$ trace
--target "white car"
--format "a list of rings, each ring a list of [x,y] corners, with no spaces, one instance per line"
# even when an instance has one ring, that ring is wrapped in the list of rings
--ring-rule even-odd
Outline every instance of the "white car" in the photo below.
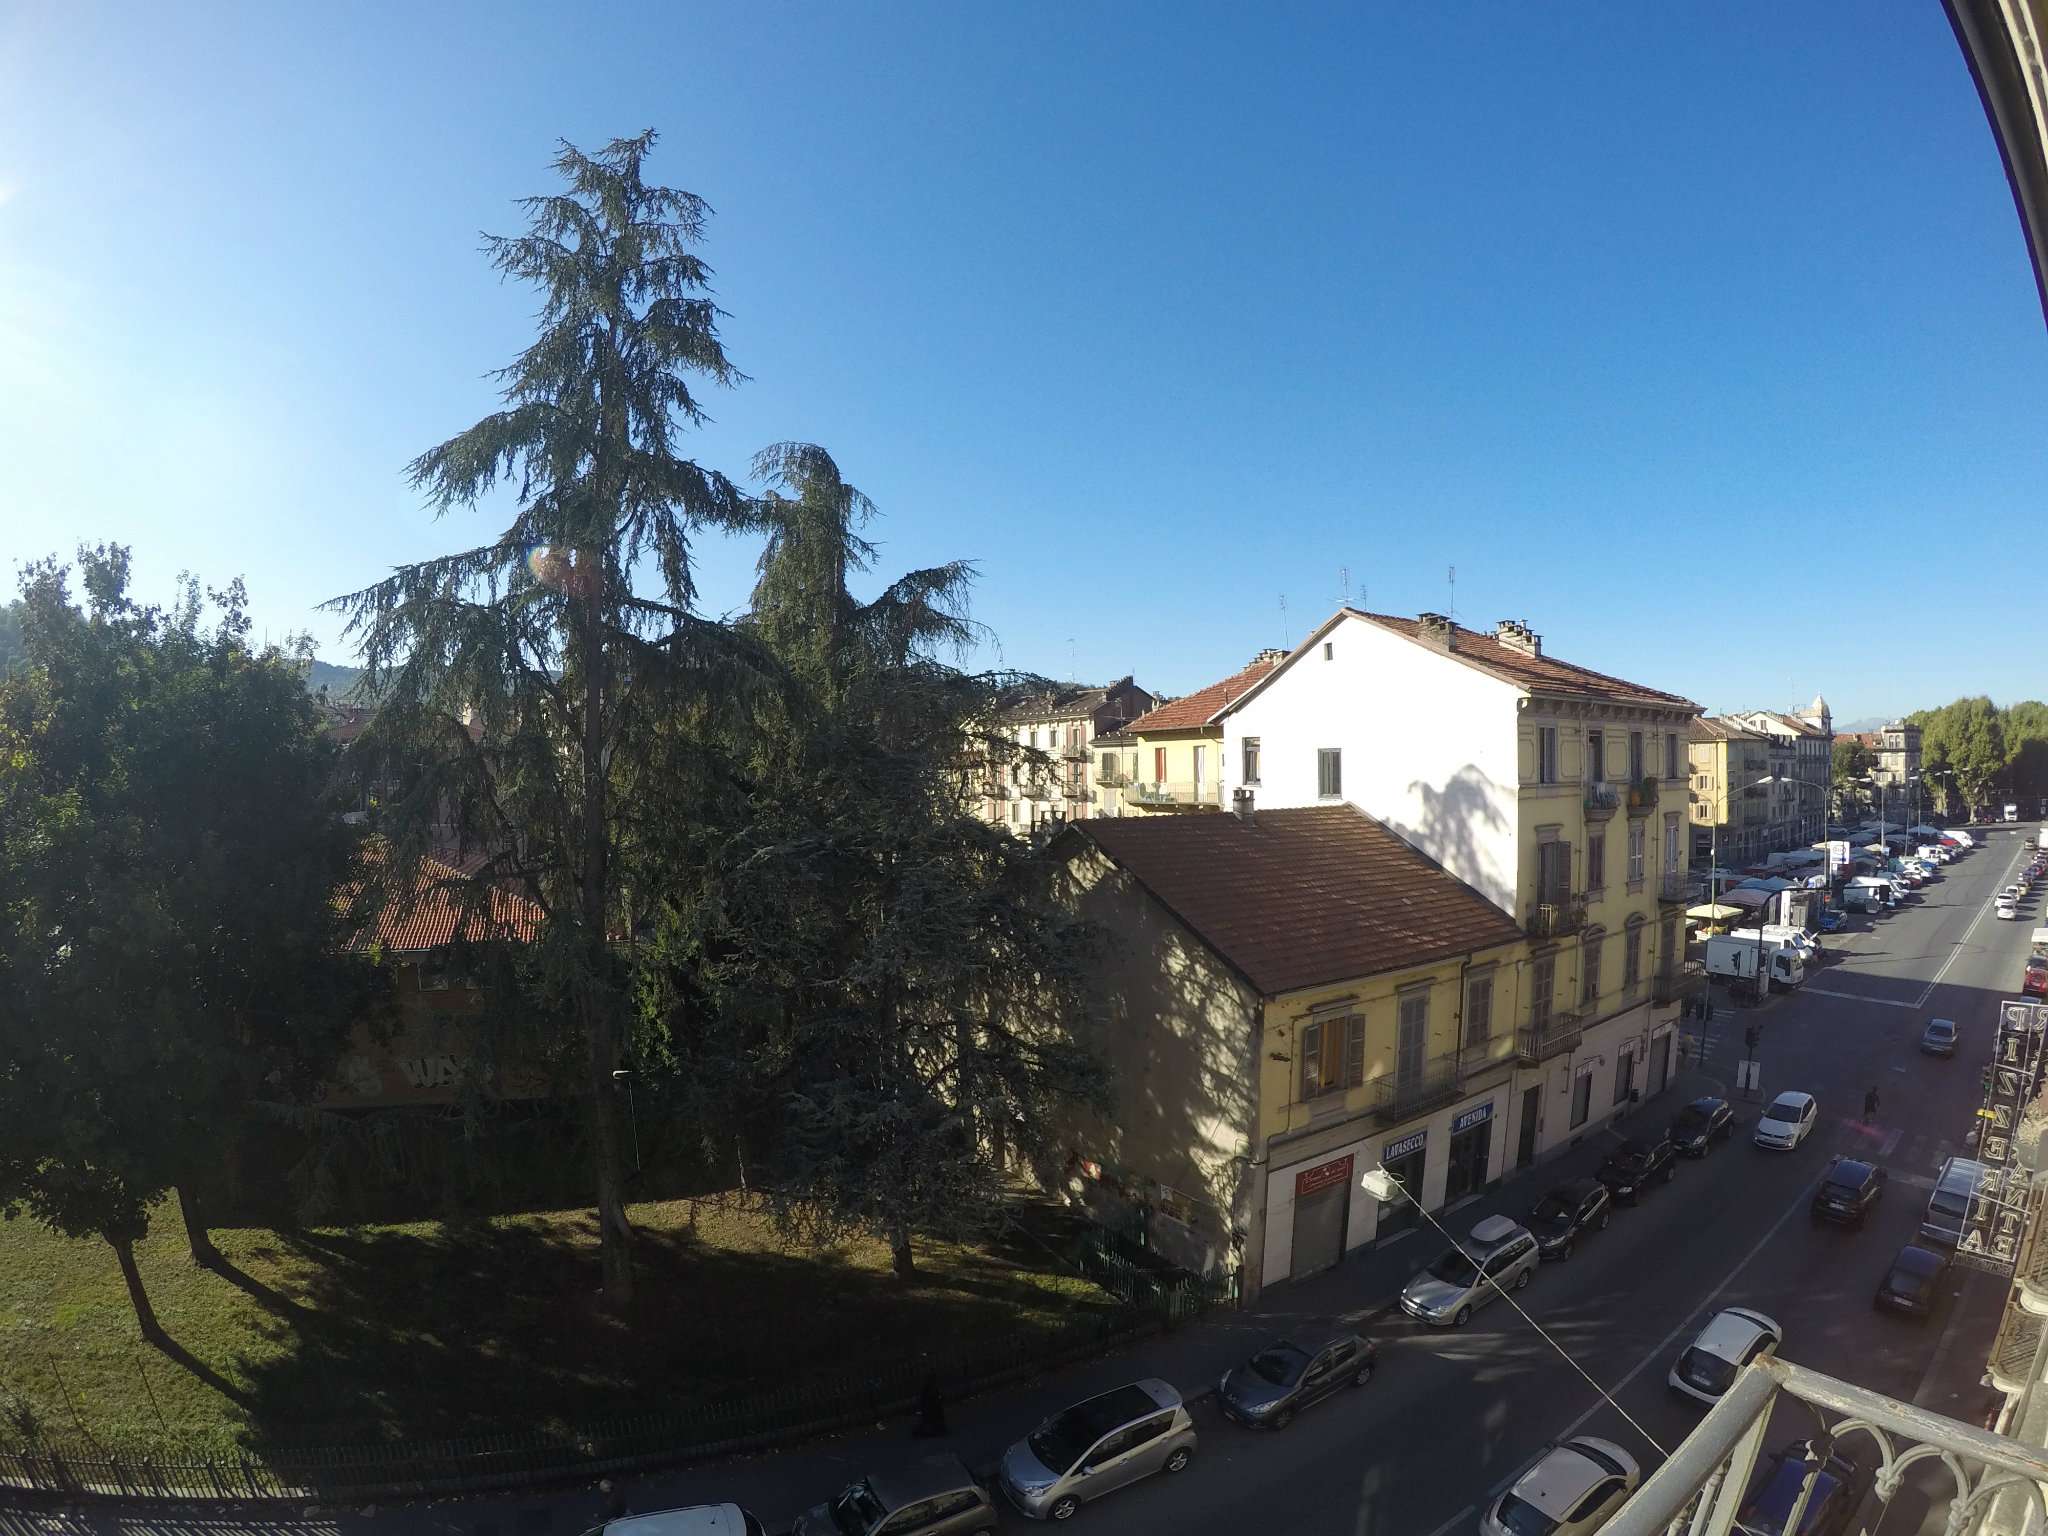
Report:
[[[2019,915],[2016,904],[2010,899],[2001,895],[1996,902],[1994,912],[1995,918],[2002,920],[2016,920]]]
[[[1611,1441],[1578,1436],[1555,1445],[1494,1501],[1482,1517],[1481,1529],[1490,1536],[1592,1536],[1639,1485],[1641,1471],[1635,1459]]]
[[[1779,1095],[1762,1113],[1753,1132],[1753,1143],[1760,1147],[1785,1150],[1795,1150],[1811,1131],[1817,1119],[1817,1103],[1812,1095],[1797,1091],[1787,1091]]]
[[[2010,884],[1999,893],[1999,897],[2004,900],[2016,903],[2021,899],[2025,892],[2022,886],[2018,884]]]
[[[1759,1312],[1743,1308],[1727,1308],[1716,1315],[1677,1360],[1666,1377],[1670,1388],[1708,1404],[1716,1403],[1732,1385],[1743,1368],[1762,1355],[1774,1353],[1782,1342],[1782,1330],[1774,1320]]]

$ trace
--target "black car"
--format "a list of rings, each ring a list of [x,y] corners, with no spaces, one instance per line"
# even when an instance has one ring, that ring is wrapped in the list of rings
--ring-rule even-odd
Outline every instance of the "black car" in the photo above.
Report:
[[[1377,1352],[1372,1342],[1346,1331],[1275,1339],[1218,1381],[1217,1404],[1226,1416],[1247,1427],[1286,1428],[1298,1410],[1344,1388],[1364,1385],[1374,1374]]]
[[[1866,1215],[1883,1195],[1886,1183],[1885,1170],[1870,1163],[1844,1157],[1834,1161],[1814,1195],[1811,1204],[1811,1216],[1815,1225],[1825,1221],[1860,1227]]]
[[[1681,1154],[1696,1158],[1705,1157],[1715,1141],[1728,1139],[1732,1132],[1733,1118],[1731,1107],[1725,1099],[1703,1096],[1686,1105],[1674,1120],[1668,1133],[1669,1138]]]
[[[1737,1516],[1734,1527],[1746,1536],[1838,1536],[1847,1529],[1874,1481],[1871,1472],[1837,1446],[1824,1460],[1810,1441],[1797,1441],[1771,1454]],[[1809,1471],[1814,1473],[1813,1486],[1796,1534],[1787,1529]]]
[[[1939,1295],[1939,1286],[1948,1269],[1949,1261],[1947,1255],[1910,1243],[1900,1249],[1876,1291],[1873,1303],[1877,1310],[1899,1312],[1923,1321],[1932,1315]]]
[[[1563,1183],[1547,1191],[1529,1212],[1527,1227],[1537,1238],[1541,1257],[1546,1260],[1569,1259],[1579,1235],[1592,1230],[1604,1230],[1610,1221],[1612,1199],[1607,1188],[1597,1179],[1587,1178]]]
[[[1645,1187],[1654,1182],[1669,1183],[1676,1173],[1677,1148],[1668,1136],[1659,1135],[1654,1139],[1635,1137],[1625,1138],[1608,1154],[1596,1171],[1595,1177],[1617,1200],[1637,1201]]]

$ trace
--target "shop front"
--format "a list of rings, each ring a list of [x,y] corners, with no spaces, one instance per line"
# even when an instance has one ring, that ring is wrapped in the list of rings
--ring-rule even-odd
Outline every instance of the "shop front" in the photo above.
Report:
[[[1344,1253],[1354,1160],[1349,1153],[1296,1173],[1294,1183],[1293,1220],[1290,1274],[1298,1279],[1333,1266]]]
[[[1375,1231],[1382,1240],[1420,1225],[1427,1152],[1428,1130],[1426,1126],[1387,1143],[1381,1150],[1380,1165],[1411,1197],[1379,1204]]]
[[[1667,1086],[1673,1071],[1672,1059],[1675,1047],[1676,1030],[1674,1025],[1666,1025],[1651,1038],[1649,1060],[1648,1095],[1655,1096]]]
[[[1489,1178],[1493,1135],[1494,1101],[1490,1098],[1455,1115],[1451,1121],[1444,1203],[1447,1207],[1483,1188]]]

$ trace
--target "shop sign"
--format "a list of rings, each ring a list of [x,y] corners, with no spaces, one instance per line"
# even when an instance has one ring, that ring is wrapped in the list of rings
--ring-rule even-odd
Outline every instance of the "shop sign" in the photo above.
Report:
[[[1457,1116],[1452,1123],[1452,1134],[1458,1134],[1484,1123],[1492,1117],[1495,1105],[1491,1099]]]
[[[1296,1174],[1295,1195],[1299,1198],[1340,1183],[1348,1183],[1355,1158],[1348,1154]]]
[[[2028,1180],[2012,1177],[2015,1132],[2024,1106],[2033,1098],[2041,1074],[2044,1029],[2048,1029],[2048,1005],[2011,1001],[2001,1003],[1998,1030],[1980,1109],[1978,1159],[1987,1171],[1972,1199],[1955,1255],[1959,1264],[2009,1275],[2014,1268],[2026,1218],[2024,1202]]]
[[[1387,1144],[1382,1150],[1380,1160],[1382,1165],[1397,1161],[1422,1149],[1426,1145],[1427,1127]]]

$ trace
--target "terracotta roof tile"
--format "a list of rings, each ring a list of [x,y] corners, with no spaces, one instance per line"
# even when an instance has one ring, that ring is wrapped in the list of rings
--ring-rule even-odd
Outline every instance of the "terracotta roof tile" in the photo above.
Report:
[[[1284,654],[1261,658],[1232,676],[1185,696],[1162,705],[1122,728],[1133,735],[1169,730],[1198,728],[1209,724],[1214,715],[1269,674],[1284,658]]]
[[[475,885],[459,870],[437,858],[422,859],[409,898],[391,902],[377,912],[373,921],[351,941],[351,949],[367,950],[374,944],[395,952],[429,950],[461,940],[471,943],[507,939],[530,942],[540,936],[541,914],[531,901],[501,887],[482,887],[474,902],[465,899]]]
[[[1524,687],[1617,700],[1638,700],[1698,710],[1697,705],[1681,696],[1623,680],[1546,655],[1531,655],[1505,644],[1492,635],[1453,625],[1453,645],[1451,655]],[[1420,622],[1413,618],[1375,614],[1352,609],[1354,614],[1424,644]]]
[[[1249,823],[1232,814],[1091,819],[1075,823],[1066,836],[1095,846],[1130,874],[1264,995],[1271,995],[1388,971],[1512,942],[1521,932],[1512,919],[1378,822],[1350,805],[1258,811]]]

